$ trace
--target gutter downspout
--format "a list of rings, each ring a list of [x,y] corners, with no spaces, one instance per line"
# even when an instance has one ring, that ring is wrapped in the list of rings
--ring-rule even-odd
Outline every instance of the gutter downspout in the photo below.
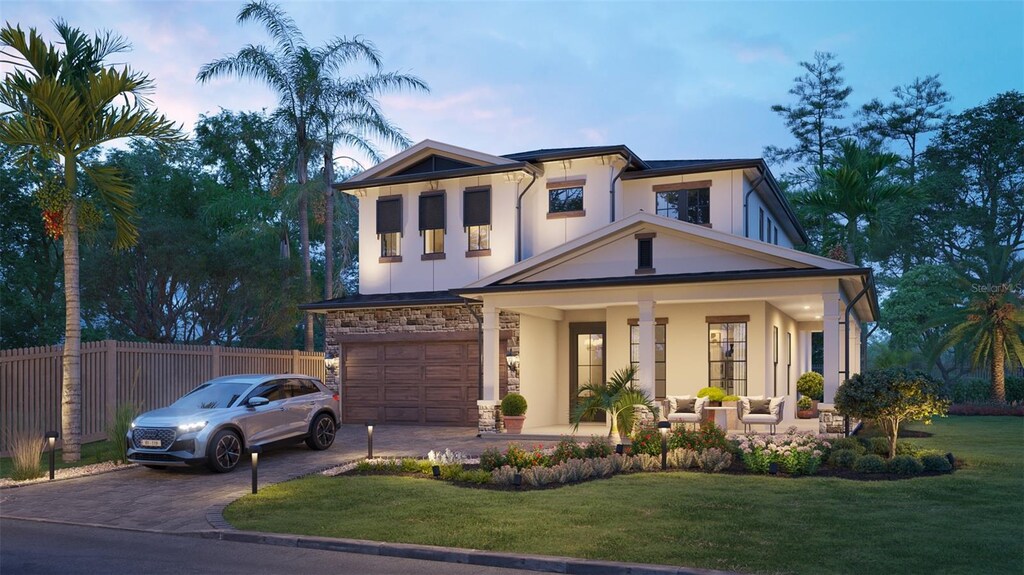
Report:
[[[763,183],[765,179],[765,175],[762,173],[751,185],[751,187],[744,196],[743,206],[744,228],[744,237],[749,239],[749,196]]]
[[[627,161],[623,168],[614,176],[611,182],[609,193],[610,193],[610,222],[615,223],[615,187],[616,183],[621,177],[632,162],[633,158],[632,154],[627,154]]]
[[[515,264],[522,260],[522,224],[521,205],[522,199],[527,192],[537,180],[537,175],[532,173],[532,180],[522,192],[518,196],[516,202],[516,211]]]
[[[483,347],[482,314],[479,314],[470,306],[469,301],[464,299],[463,304],[476,321],[478,327],[477,331],[478,341],[478,350],[482,351]],[[478,353],[478,397],[483,399],[483,353]],[[482,436],[478,433],[477,437]]]
[[[849,322],[851,313],[856,303],[868,293],[869,285],[865,278],[865,283],[862,289],[847,305],[844,312],[844,321],[843,321],[845,337],[844,342],[844,370],[842,370],[845,380],[849,380],[850,360],[850,344],[849,340],[850,330]],[[849,416],[844,416],[844,435],[849,436]]]

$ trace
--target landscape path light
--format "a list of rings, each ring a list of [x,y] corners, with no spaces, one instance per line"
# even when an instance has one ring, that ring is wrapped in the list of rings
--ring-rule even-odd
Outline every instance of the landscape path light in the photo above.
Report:
[[[373,436],[374,422],[366,422],[367,436],[367,459],[373,459]]]
[[[661,466],[662,470],[667,470],[667,439],[668,433],[671,428],[671,423],[668,421],[658,421],[658,428],[661,435]]]
[[[252,484],[251,488],[252,494],[257,494],[258,490],[258,463],[259,455],[262,451],[261,446],[255,445],[250,448],[251,458],[251,467],[252,475],[251,480]]]
[[[48,431],[44,434],[48,444],[49,452],[49,479],[53,480],[55,476],[55,448],[56,440],[59,436],[59,432],[55,431]]]

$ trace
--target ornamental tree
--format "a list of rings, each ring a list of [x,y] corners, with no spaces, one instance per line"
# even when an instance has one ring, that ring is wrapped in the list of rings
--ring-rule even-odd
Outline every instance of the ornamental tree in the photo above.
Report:
[[[922,421],[930,425],[932,416],[945,415],[950,402],[942,396],[939,383],[925,373],[898,368],[880,370],[870,370],[852,377],[840,386],[835,397],[835,407],[840,414],[866,420],[874,420],[883,430],[889,438],[889,459],[895,455],[897,437],[900,425],[906,421]]]

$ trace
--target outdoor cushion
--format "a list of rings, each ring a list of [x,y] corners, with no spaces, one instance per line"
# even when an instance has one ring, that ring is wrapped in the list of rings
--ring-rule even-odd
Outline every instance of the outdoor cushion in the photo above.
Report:
[[[675,404],[676,408],[674,412],[677,413],[695,413],[695,408],[697,400],[695,399],[676,399]]]
[[[770,405],[772,400],[764,399],[750,399],[750,414],[762,414],[771,415]]]

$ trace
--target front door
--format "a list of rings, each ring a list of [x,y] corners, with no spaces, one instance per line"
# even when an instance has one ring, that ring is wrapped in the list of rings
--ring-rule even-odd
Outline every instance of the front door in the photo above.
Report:
[[[578,393],[580,388],[590,383],[606,382],[605,347],[606,326],[604,322],[589,322],[585,323],[569,323],[570,340],[569,344],[570,354],[570,387],[569,391],[570,421],[572,421],[572,414],[579,401]],[[582,419],[588,422],[605,422],[605,415],[602,411],[600,414]]]

